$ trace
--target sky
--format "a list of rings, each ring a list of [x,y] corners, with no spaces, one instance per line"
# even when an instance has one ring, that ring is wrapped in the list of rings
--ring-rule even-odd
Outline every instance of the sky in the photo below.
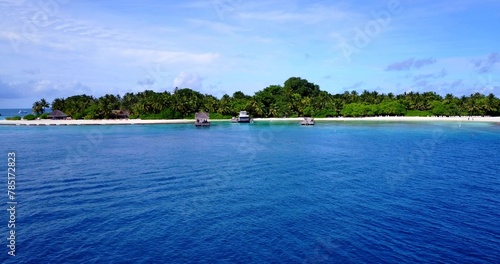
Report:
[[[106,94],[121,94],[148,90],[172,92],[175,87],[187,88],[219,97],[239,91],[252,95],[270,85],[282,85],[289,77],[300,77],[319,85],[321,89],[333,94],[354,90],[360,92],[364,90],[393,93],[434,91],[443,95],[450,93],[460,96],[478,92],[500,96],[500,2],[496,0],[431,0],[314,1],[292,0],[187,0],[183,1],[155,0],[136,1],[58,0],[0,0],[0,108],[30,108],[35,101],[45,98],[50,102],[55,98],[84,94],[99,97]]]

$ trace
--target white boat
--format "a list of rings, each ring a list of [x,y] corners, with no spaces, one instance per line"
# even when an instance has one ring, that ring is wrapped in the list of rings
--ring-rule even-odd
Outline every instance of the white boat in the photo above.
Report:
[[[18,114],[19,113],[20,114],[27,113],[27,111],[19,110]]]
[[[313,118],[305,117],[304,116],[304,120],[303,120],[299,123],[302,125],[314,125],[315,123]]]
[[[246,111],[240,111],[239,115],[237,119],[237,122],[240,123],[250,123],[251,121],[250,117],[247,113]]]

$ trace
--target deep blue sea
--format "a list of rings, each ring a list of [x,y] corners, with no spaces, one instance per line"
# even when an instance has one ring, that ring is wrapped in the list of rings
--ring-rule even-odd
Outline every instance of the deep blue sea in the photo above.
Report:
[[[253,124],[214,123],[210,128],[196,128],[192,125],[62,126],[0,126],[0,149],[6,176],[8,151],[16,151],[16,257],[9,256],[7,246],[9,211],[2,210],[0,221],[1,246],[0,262],[7,263],[498,263],[500,256],[500,125],[484,123],[406,123],[332,122],[304,128],[295,122],[287,123],[258,122]],[[7,178],[0,183],[2,208],[7,209]]]

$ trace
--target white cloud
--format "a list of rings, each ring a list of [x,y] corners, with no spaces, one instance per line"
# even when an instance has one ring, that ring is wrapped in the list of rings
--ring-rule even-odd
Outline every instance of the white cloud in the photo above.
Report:
[[[212,63],[220,57],[220,54],[216,53],[195,53],[185,52],[167,51],[147,49],[127,49],[123,50],[118,50],[122,55],[132,57],[144,61],[149,62],[154,61],[159,63],[172,64],[183,63],[204,64],[208,64]]]
[[[180,89],[184,88],[188,88],[199,91],[203,88],[202,81],[204,80],[197,74],[192,74],[182,71],[173,81],[172,85],[173,87],[177,87]]]
[[[94,91],[87,86],[76,81],[67,83],[55,82],[45,79],[40,79],[38,80],[31,80],[27,82],[13,82],[5,83],[0,80],[0,98],[7,99],[12,99],[27,98],[40,97],[51,98],[69,96],[79,94],[92,94]]]
[[[207,20],[195,19],[187,19],[188,22],[192,25],[196,27],[204,27],[214,31],[226,34],[233,34],[233,33],[245,31],[245,29],[220,22],[216,22]]]
[[[452,8],[458,10],[444,11],[438,8],[446,4],[434,2],[404,3],[404,13],[393,17],[389,28],[358,55],[352,64],[347,64],[338,52],[344,35],[351,41],[355,36],[355,28],[361,28],[374,19],[372,13],[385,8],[387,2],[360,5],[352,1],[311,3],[303,0],[250,1],[238,0],[193,0],[176,3],[156,2],[141,3],[131,2],[124,5],[102,2],[55,0],[61,6],[52,9],[49,20],[40,20],[35,32],[26,35],[22,28],[40,9],[40,4],[54,1],[33,1],[0,0],[0,56],[4,63],[0,65],[1,95],[26,98],[43,94],[62,96],[92,91],[77,82],[88,84],[94,91],[120,93],[131,90],[135,92],[147,89],[161,90],[184,86],[215,95],[226,92],[230,94],[237,90],[250,94],[270,84],[281,83],[291,76],[299,76],[312,80],[328,75],[332,79],[318,84],[330,91],[338,91],[345,87],[363,84],[361,88],[382,87],[389,93],[396,82],[407,88],[420,83],[419,89],[432,89],[462,78],[463,83],[451,86],[471,90],[475,87],[497,87],[499,60],[496,54],[495,35],[485,34],[475,38],[473,32],[455,34],[468,26],[455,19],[457,14],[463,16],[465,21],[475,21],[474,17],[482,17],[474,28],[488,28],[496,16],[479,11],[495,10],[498,1],[488,0],[478,3],[460,0]],[[386,73],[382,67],[399,61],[405,71]],[[26,69],[40,68],[39,74],[29,74]],[[446,36],[445,48],[437,39]],[[476,9],[465,12],[466,8],[477,4]],[[464,43],[468,48],[448,43]],[[414,60],[404,63],[407,58],[424,58]],[[487,73],[492,76],[482,80],[482,75]],[[434,24],[437,16],[443,23]],[[370,68],[376,68],[377,74]]]
[[[311,23],[317,23],[330,20],[337,20],[355,16],[355,14],[351,12],[338,9],[334,7],[319,5],[314,5],[310,7],[303,9],[299,9],[292,11],[284,11],[281,9],[272,11],[262,12],[240,12],[237,14],[239,18],[243,19],[267,21],[283,23],[290,22],[299,22],[308,24]]]

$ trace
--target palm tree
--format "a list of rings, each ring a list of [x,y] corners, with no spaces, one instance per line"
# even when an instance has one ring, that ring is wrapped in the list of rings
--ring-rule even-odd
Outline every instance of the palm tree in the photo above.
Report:
[[[264,114],[264,105],[260,102],[256,100],[254,99],[256,98],[252,98],[247,104],[247,111],[251,112],[255,114],[260,117],[262,117]]]
[[[269,111],[269,112],[268,116],[277,117],[279,117],[279,113],[280,109],[278,105],[274,103],[270,106]]]
[[[65,111],[65,99],[63,98],[56,98],[52,103],[52,109],[54,110],[58,110]]]
[[[217,98],[214,97],[210,95],[206,95],[204,99],[203,105],[204,109],[210,113],[212,113],[216,112],[217,106],[218,108],[218,103]]]
[[[112,103],[111,98],[106,95],[106,96],[99,98],[98,103],[98,109],[100,113],[103,118],[109,118],[111,115],[113,109],[112,108]]]
[[[41,104],[40,101],[36,101],[33,105],[32,110],[35,114],[39,115],[43,113],[43,109]]]
[[[49,108],[50,106],[46,100],[47,99],[42,98],[40,101],[41,113],[43,114],[45,112],[45,108]]]
[[[148,102],[149,101],[153,112],[155,113],[159,113],[163,110],[163,106],[164,107],[162,98],[159,93],[154,95],[148,98]]]
[[[370,104],[372,103],[372,98],[371,94],[368,90],[364,90],[361,94],[360,96],[359,94],[360,101],[365,103]]]
[[[231,98],[229,95],[225,94],[221,99],[219,103],[219,107],[217,111],[221,114],[225,115],[229,115],[233,114],[233,111],[230,106],[231,104]]]
[[[358,92],[354,90],[352,90],[350,94],[350,101],[353,102],[358,102],[359,98]]]
[[[451,94],[449,93],[447,94],[446,94],[444,99],[443,102],[443,103],[448,104],[452,102],[453,102],[454,98],[455,97]]]

